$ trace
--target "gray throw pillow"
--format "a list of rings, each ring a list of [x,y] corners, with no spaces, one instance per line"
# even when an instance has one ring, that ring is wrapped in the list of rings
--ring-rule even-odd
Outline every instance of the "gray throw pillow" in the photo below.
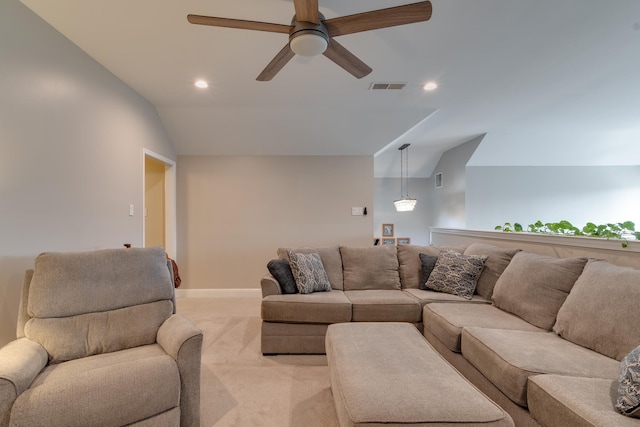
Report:
[[[288,251],[290,265],[298,290],[302,294],[306,294],[323,291],[331,291],[330,282],[324,268],[319,253],[314,253],[308,254],[296,253]]]
[[[640,418],[640,346],[638,346],[627,355],[621,362],[619,370],[619,377],[618,396],[615,407],[621,414],[636,418]]]
[[[464,255],[454,251],[446,250],[441,252],[429,277],[425,285],[427,289],[448,293],[459,296],[469,300],[472,299],[476,286],[478,278],[483,270],[487,256],[472,255]]]
[[[270,260],[267,266],[270,273],[277,281],[280,284],[283,294],[290,294],[297,293],[298,291],[294,277],[290,267],[289,261],[284,259]]]
[[[435,266],[438,256],[428,255],[420,252],[419,256],[421,263],[421,267],[422,277],[419,284],[419,289],[427,290],[426,285],[425,285]]]

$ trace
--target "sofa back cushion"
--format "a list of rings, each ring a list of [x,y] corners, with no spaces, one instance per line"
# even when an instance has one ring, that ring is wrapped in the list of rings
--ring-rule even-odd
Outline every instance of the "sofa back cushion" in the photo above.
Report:
[[[319,254],[325,271],[328,277],[332,289],[337,290],[343,290],[343,269],[341,256],[339,246],[334,246],[330,247],[310,248],[309,247],[301,248],[280,248],[276,251],[279,258],[289,260],[288,251],[305,254],[317,253]]]
[[[585,268],[559,312],[553,330],[567,340],[615,359],[620,360],[640,343],[640,311],[639,307],[640,297],[640,270],[613,265],[603,260],[589,260]]]
[[[173,312],[174,285],[171,278],[164,248],[134,248],[130,249],[114,249],[72,253],[43,253],[36,258],[34,271],[29,288],[27,306],[29,320],[25,323],[25,336],[43,345],[52,361],[56,362],[153,343],[159,327]]]
[[[547,330],[551,330],[555,322],[558,311],[564,302],[587,262],[587,258],[558,258],[525,252],[518,252],[513,257],[511,261],[497,281],[494,290],[492,298],[494,305],[503,310],[514,314],[534,325]]]
[[[421,253],[432,256],[438,256],[441,250],[448,249],[461,253],[465,250],[465,246],[447,247],[428,246],[412,245],[397,245],[397,256],[399,264],[399,270],[401,285],[402,289],[420,289],[424,283],[420,283],[423,277],[422,268],[422,263],[419,257]]]
[[[341,247],[340,250],[344,271],[344,291],[379,289],[387,290],[396,289],[401,289],[396,245],[381,245],[383,246],[363,247]]]
[[[514,255],[522,250],[519,249],[505,248],[488,244],[476,243],[471,245],[464,251],[464,255],[473,255],[488,256],[481,274],[477,283],[475,293],[489,300],[491,299],[495,285],[497,281],[509,264]]]

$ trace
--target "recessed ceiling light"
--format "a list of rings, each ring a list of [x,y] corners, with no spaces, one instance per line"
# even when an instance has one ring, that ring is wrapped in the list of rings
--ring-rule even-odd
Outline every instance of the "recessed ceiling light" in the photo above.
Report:
[[[209,88],[207,87],[209,86],[207,82],[203,80],[199,80],[195,82],[195,86],[201,89]]]
[[[434,90],[438,87],[437,83],[433,82],[429,82],[423,85],[423,89],[426,91],[430,91]]]

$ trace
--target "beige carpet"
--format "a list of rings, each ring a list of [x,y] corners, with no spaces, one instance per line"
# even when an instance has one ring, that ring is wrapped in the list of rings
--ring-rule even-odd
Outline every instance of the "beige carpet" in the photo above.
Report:
[[[260,352],[260,298],[182,298],[177,300],[177,311],[194,322],[203,331],[204,339],[202,354],[201,387],[201,425],[221,427],[233,426],[288,427],[329,427],[338,425],[329,385],[328,370],[325,356],[263,356]]]

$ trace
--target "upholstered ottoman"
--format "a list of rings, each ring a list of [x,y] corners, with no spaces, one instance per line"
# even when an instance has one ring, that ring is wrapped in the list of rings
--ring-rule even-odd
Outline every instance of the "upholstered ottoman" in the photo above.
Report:
[[[439,355],[412,324],[387,322],[383,323],[345,323],[329,325],[325,339],[332,393],[340,426],[424,426],[428,425],[449,426],[514,426],[511,417],[472,385]]]

